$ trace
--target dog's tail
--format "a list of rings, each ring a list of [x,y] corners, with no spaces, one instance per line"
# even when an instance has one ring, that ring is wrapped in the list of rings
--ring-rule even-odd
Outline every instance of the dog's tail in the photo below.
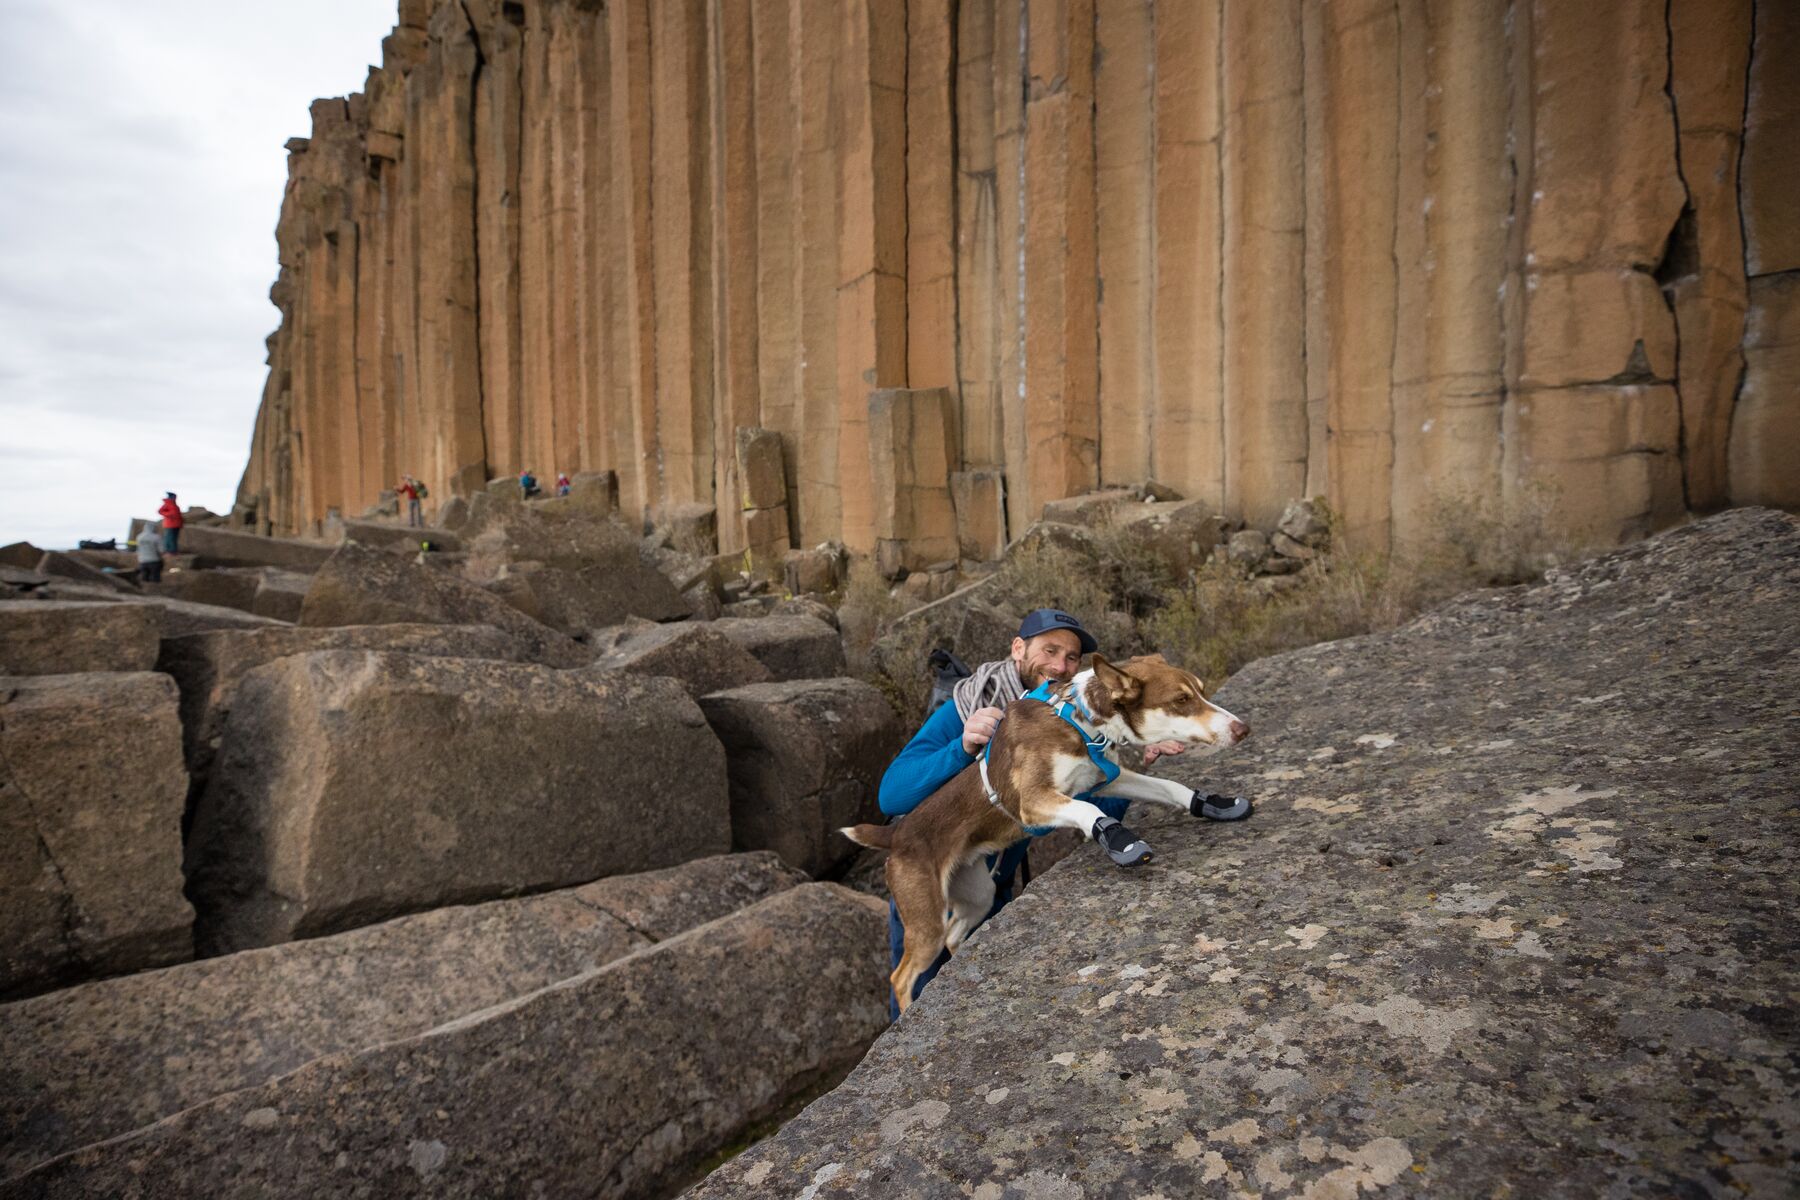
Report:
[[[891,849],[896,827],[891,825],[861,824],[842,828],[838,831],[852,841],[865,847],[876,849]]]

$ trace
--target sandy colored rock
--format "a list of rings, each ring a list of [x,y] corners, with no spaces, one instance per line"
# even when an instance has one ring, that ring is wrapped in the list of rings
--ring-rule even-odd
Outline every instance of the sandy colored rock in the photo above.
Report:
[[[723,753],[681,685],[673,680],[584,676],[537,665],[340,649],[292,656],[256,668],[240,679],[207,787],[195,809],[186,866],[202,952],[219,953],[328,933],[447,903],[493,898],[669,865],[729,848]]]
[[[845,661],[838,631],[825,621],[815,616],[800,614],[772,614],[762,617],[728,617],[712,623],[721,634],[750,653],[767,668],[775,681],[825,678],[845,674]]]
[[[989,470],[953,471],[949,479],[957,530],[958,551],[961,557],[981,562],[998,560],[1002,555],[1006,544],[1005,490],[1003,476],[998,472]]]
[[[587,972],[764,899],[804,880],[770,853],[710,857],[661,871],[619,877],[540,896],[439,909],[348,932],[90,984],[0,1008],[0,1034],[12,1048],[0,1092],[0,1177],[11,1177],[58,1154],[138,1128],[225,1093],[264,1083],[325,1055],[360,1051],[410,1036]]]
[[[593,664],[582,671],[601,674],[615,672],[672,678],[680,682],[696,700],[708,693],[771,680],[769,671],[751,652],[713,628],[709,621],[615,627],[591,633],[588,641],[598,649]]]
[[[207,631],[164,638],[153,666],[174,678],[179,689],[184,752],[188,771],[197,786],[204,783],[222,738],[241,679],[257,667],[285,656],[325,650],[386,650],[418,655],[526,662],[528,649],[515,638],[490,627],[414,624],[314,628],[279,628]]]
[[[1256,816],[1230,827],[1134,810],[1131,821],[1159,853],[1149,868],[1126,875],[1087,846],[1056,867],[978,931],[842,1085],[690,1192],[695,1197],[866,1194],[865,1171],[896,1195],[1207,1195],[1236,1189],[1294,1195],[1488,1196],[1496,1189],[1551,1195],[1784,1192],[1800,1102],[1786,1064],[1797,1038],[1785,1015],[1796,936],[1786,911],[1795,848],[1787,831],[1797,778],[1785,725],[1800,663],[1790,651],[1800,608],[1800,522],[1764,509],[1710,518],[1523,588],[1471,593],[1397,630],[1266,658],[1233,677],[1219,698],[1257,731],[1234,752],[1155,767],[1189,785],[1256,796]]]
[[[868,409],[869,447],[876,539],[899,543],[898,566],[913,570],[958,554],[958,530],[949,477],[960,457],[952,395],[947,389],[880,389],[870,393]]]
[[[763,683],[714,692],[699,699],[704,714],[725,748],[730,785],[733,850],[773,850],[788,864],[817,877],[852,857],[857,848],[837,831],[844,826],[881,819],[876,796],[882,774],[907,738],[895,713],[879,690],[861,680],[839,678]]]
[[[161,626],[158,609],[148,604],[26,599],[0,605],[0,675],[52,675],[99,671],[147,671],[155,665]]]
[[[336,550],[331,561],[316,573],[302,609],[300,625],[315,627],[415,623],[488,625],[526,645],[533,660],[561,666],[575,666],[587,661],[588,654],[570,638],[529,617],[500,598],[445,571],[422,566],[405,558],[349,543]]]
[[[1798,466],[1730,442],[1781,430],[1737,409],[1751,284],[1800,267],[1800,220],[1793,216],[1800,24],[1786,6],[1740,0],[1517,5],[1491,0],[1393,7],[1370,2],[1166,5],[1090,0],[1041,9],[991,0],[842,3],[816,21],[780,7],[469,3],[405,13],[360,91],[312,105],[310,130],[290,142],[271,299],[280,314],[245,472],[227,525],[190,527],[187,549],[269,533],[313,537],[380,502],[403,470],[427,482],[438,522],[464,504],[477,525],[524,466],[549,483],[568,469],[581,495],[535,502],[540,512],[620,513],[633,531],[687,503],[720,513],[720,547],[778,579],[783,551],[831,540],[911,569],[948,556],[876,528],[916,447],[870,458],[869,394],[885,388],[946,389],[957,450],[944,473],[999,472],[1013,536],[1051,500],[1155,476],[1229,520],[1267,529],[1295,495],[1326,497],[1352,549],[1430,553],[1447,539],[1446,504],[1481,526],[1541,530],[1547,541],[1620,540],[1743,495],[1782,495]],[[1678,388],[1673,446],[1600,391]],[[954,530],[960,556],[989,560],[989,495]],[[316,566],[324,546],[297,541],[234,565]],[[1571,434],[1560,408],[1589,407],[1606,436]],[[754,467],[739,456],[739,430],[768,441]],[[1678,471],[1628,461],[1670,454]]]
[[[1735,414],[1730,444],[1733,503],[1769,503],[1791,508],[1800,507],[1800,481],[1793,475],[1791,448],[1800,436],[1800,393],[1788,382],[1800,368],[1800,274],[1791,273],[1752,280],[1745,340],[1745,375]]]
[[[622,1197],[674,1191],[694,1165],[791,1100],[845,1070],[887,1022],[879,985],[886,954],[882,905],[831,884],[806,884],[603,967],[419,1035],[356,1053],[327,1056],[267,1084],[216,1098],[130,1136],[64,1155],[5,1185],[7,1195],[149,1194],[165,1178],[201,1194],[244,1186],[266,1197],[368,1190],[390,1195],[491,1196],[520,1186],[529,1193]],[[571,1088],[588,1099],[571,1105]]]
[[[192,911],[184,897],[180,862],[187,779],[182,767],[176,688],[166,676],[137,671],[0,678],[0,972],[0,999],[13,999],[73,981],[181,961],[193,956]]]

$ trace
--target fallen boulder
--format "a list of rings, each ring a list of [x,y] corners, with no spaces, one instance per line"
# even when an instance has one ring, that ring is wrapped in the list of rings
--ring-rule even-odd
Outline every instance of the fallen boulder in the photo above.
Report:
[[[1255,817],[1229,826],[1134,808],[1131,819],[1158,856],[1130,874],[1083,846],[977,932],[843,1085],[690,1192],[691,1197],[906,1195],[1712,1196],[1790,1194],[1800,1117],[1793,1002],[1796,759],[1793,698],[1800,693],[1800,520],[1765,510],[1734,510],[1562,572],[1538,586],[1472,593],[1393,632],[1313,646],[1249,665],[1218,696],[1257,733],[1223,758],[1156,764],[1189,785],[1255,796]]]
[[[45,551],[28,542],[20,541],[0,547],[0,565],[26,570],[35,570]]]
[[[24,599],[0,605],[0,675],[38,675],[150,670],[156,661],[160,631],[159,611],[147,604],[100,601],[66,601]]]
[[[318,628],[266,628],[201,632],[162,639],[154,668],[173,676],[180,690],[183,743],[187,768],[196,788],[203,785],[220,742],[240,680],[254,668],[289,655],[326,650],[388,650],[430,656],[527,662],[528,649],[513,637],[492,627],[399,624]]]
[[[311,577],[302,573],[276,568],[262,568],[259,573],[258,587],[252,601],[251,610],[255,614],[293,623],[299,622],[305,595],[311,584]]]
[[[226,607],[252,613],[259,582],[258,577],[246,569],[213,569],[199,570],[175,568],[166,571],[159,583],[146,585],[156,596],[193,603]]]
[[[897,717],[878,689],[857,679],[837,678],[755,684],[707,695],[699,703],[724,746],[730,783],[733,848],[775,850],[787,863],[817,877],[853,856],[857,847],[837,832],[843,826],[880,819],[876,795],[882,774],[906,739]]]
[[[617,520],[598,519],[579,510],[545,511],[541,505],[498,506],[470,542],[466,576],[535,619],[568,633],[614,624],[634,615],[658,621],[688,617],[691,609],[668,578],[642,558],[638,539]]]
[[[776,681],[843,676],[847,670],[841,640],[837,630],[820,618],[801,614],[772,613],[763,617],[729,617],[712,622],[719,632],[762,662]]]
[[[492,626],[524,643],[535,661],[562,667],[584,664],[591,656],[573,640],[527,616],[499,598],[445,570],[425,566],[401,556],[347,542],[314,575],[302,609],[300,624],[311,627],[409,623]]]
[[[730,848],[724,754],[699,710],[676,680],[593,676],[528,664],[374,651],[335,650],[283,657],[246,673],[239,681],[208,783],[195,808],[186,865],[200,951],[208,955],[330,933],[421,909],[585,882],[604,876],[667,866]]]
[[[885,909],[877,902],[825,883],[805,884],[618,961],[402,1041],[316,1060],[277,1079],[196,1105],[131,1134],[68,1153],[0,1186],[0,1195],[56,1197],[145,1194],[166,1189],[190,1195],[242,1194],[263,1197],[342,1195],[477,1197],[508,1195],[627,1197],[673,1194],[699,1161],[853,1064],[886,1021],[881,985],[885,969]]]
[[[333,553],[333,546],[310,542],[265,536],[218,527],[194,526],[183,528],[181,536],[181,556],[201,556],[214,565],[248,567],[271,566],[309,573],[321,567]]]
[[[770,673],[757,658],[705,622],[645,623],[594,631],[587,640],[598,652],[589,670],[597,673],[620,672],[678,679],[696,699],[708,693],[770,680]]]
[[[423,913],[348,932],[89,984],[0,1007],[0,1043],[8,1047],[0,1096],[0,1179],[8,1178],[68,1150],[129,1132],[213,1097],[266,1082],[323,1055],[359,1051],[420,1033],[577,975],[731,913],[805,880],[767,853],[704,858],[672,869],[605,880],[573,889]]]
[[[181,763],[176,688],[166,676],[134,671],[0,679],[0,1001],[28,995],[72,981],[179,961],[192,956],[191,910],[182,893],[181,824],[187,781]]]
[[[422,542],[430,542],[434,549],[449,552],[459,551],[462,547],[458,536],[448,529],[410,526],[404,524],[355,519],[340,522],[340,531],[344,538],[367,546],[386,550],[413,553],[419,551]]]
[[[55,551],[47,551],[41,557],[36,567],[37,571],[46,575],[67,579],[80,583],[103,587],[123,593],[136,594],[139,590],[135,582],[116,572],[110,572],[80,560],[70,553]]]

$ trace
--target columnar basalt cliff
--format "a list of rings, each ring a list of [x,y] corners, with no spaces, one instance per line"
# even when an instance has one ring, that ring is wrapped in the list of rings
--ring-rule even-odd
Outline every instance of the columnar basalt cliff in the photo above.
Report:
[[[240,518],[275,532],[309,532],[333,509],[359,511],[405,470],[431,484],[434,502],[520,470],[615,470],[627,512],[716,505],[721,550],[746,546],[744,509],[785,514],[793,544],[946,538],[908,525],[923,477],[949,501],[1004,478],[1006,522],[1015,536],[1048,499],[1148,477],[1265,526],[1298,494],[1329,496],[1352,542],[1377,550],[1425,538],[1444,499],[1586,540],[1615,541],[1730,502],[1800,506],[1800,177],[1800,9],[1763,0],[1349,0],[1060,0],[405,0],[363,93],[314,104],[312,137],[294,140],[280,224],[279,329],[239,501]],[[785,510],[748,498],[735,448],[741,428],[780,434],[789,493]],[[952,419],[927,421],[889,404],[909,436],[875,428],[874,389],[947,390]],[[906,469],[871,469],[871,445],[913,455]]]

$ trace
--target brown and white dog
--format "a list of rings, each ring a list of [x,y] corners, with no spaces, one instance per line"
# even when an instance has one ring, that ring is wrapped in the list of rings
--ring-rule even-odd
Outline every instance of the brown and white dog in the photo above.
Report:
[[[1204,799],[1182,784],[1122,769],[1111,783],[1100,786],[1107,775],[1090,755],[1090,745],[1117,765],[1115,743],[1142,745],[1166,740],[1222,748],[1249,736],[1248,725],[1206,699],[1200,679],[1154,654],[1114,664],[1095,653],[1091,668],[1052,688],[1057,705],[1022,698],[1010,704],[983,760],[965,769],[895,825],[862,824],[840,831],[865,847],[892,849],[885,873],[905,931],[904,953],[890,980],[900,1010],[909,1006],[914,982],[947,947],[952,953],[991,910],[996,884],[982,859],[1025,837],[1026,827],[1076,828],[1093,837],[1118,864],[1130,866],[1149,859],[1149,847],[1090,801],[1075,798],[1085,793],[1164,803],[1199,814]]]

